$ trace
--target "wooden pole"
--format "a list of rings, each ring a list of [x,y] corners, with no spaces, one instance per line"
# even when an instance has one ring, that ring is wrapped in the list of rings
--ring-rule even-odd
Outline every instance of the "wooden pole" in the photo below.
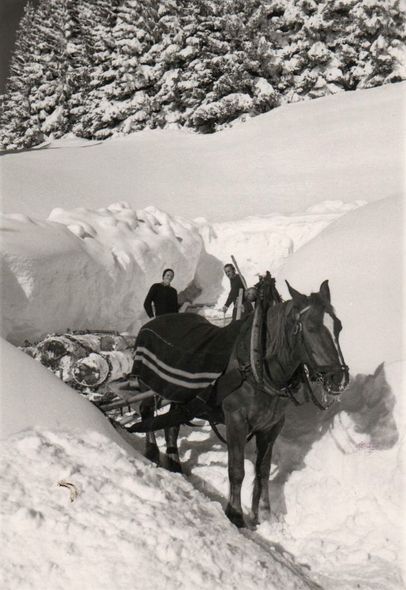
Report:
[[[245,289],[247,289],[247,284],[245,279],[240,270],[237,262],[234,256],[232,255],[231,254],[231,259],[237,271],[241,278],[241,280]]]
[[[237,300],[237,309],[236,318],[237,320],[241,319],[243,302],[243,289],[239,289],[239,292]]]

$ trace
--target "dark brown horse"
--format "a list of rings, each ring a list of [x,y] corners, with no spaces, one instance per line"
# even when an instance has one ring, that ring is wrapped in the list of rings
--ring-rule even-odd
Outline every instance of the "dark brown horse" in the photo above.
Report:
[[[245,526],[241,505],[241,488],[244,477],[244,452],[247,436],[255,435],[257,451],[251,513],[254,522],[258,522],[260,514],[269,515],[270,506],[268,485],[273,445],[284,424],[285,409],[299,387],[305,388],[314,402],[318,403],[312,391],[310,382],[318,382],[329,396],[341,394],[348,383],[348,368],[344,362],[338,341],[341,325],[331,305],[328,282],[324,281],[318,293],[313,293],[308,297],[288,286],[292,300],[269,307],[265,313],[265,349],[262,362],[263,378],[259,381],[253,376],[245,380],[240,388],[224,399],[223,406],[227,434],[230,495],[225,514],[238,526]],[[227,370],[232,370],[239,364],[238,355],[234,351]]]
[[[262,283],[262,299],[257,304],[254,315],[243,324],[225,372],[225,377],[240,375],[236,385],[235,377],[228,380],[235,383],[231,393],[217,395],[216,401],[221,407],[226,428],[230,493],[226,514],[233,523],[240,527],[245,526],[241,504],[241,488],[244,477],[244,453],[247,439],[255,435],[257,451],[251,517],[256,523],[260,517],[269,515],[270,505],[268,485],[273,445],[284,424],[284,415],[288,403],[296,403],[296,393],[302,388],[305,398],[323,407],[313,391],[312,382],[318,384],[328,397],[340,394],[348,384],[348,368],[344,361],[338,340],[341,324],[331,304],[328,282],[324,280],[319,291],[308,296],[303,295],[288,285],[292,299],[286,302],[270,297],[273,279],[268,275]],[[175,460],[177,456],[176,441],[179,427],[172,423],[172,428],[167,430],[166,439]]]

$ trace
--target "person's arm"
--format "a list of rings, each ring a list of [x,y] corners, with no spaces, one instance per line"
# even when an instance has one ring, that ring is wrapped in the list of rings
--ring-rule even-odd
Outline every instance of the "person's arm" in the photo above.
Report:
[[[151,287],[144,302],[144,308],[147,314],[150,318],[154,318],[154,315],[152,307],[152,303],[154,299],[155,293],[155,284],[151,286]]]
[[[174,309],[175,313],[179,311],[183,304],[181,304],[179,303],[177,290],[175,288],[171,287],[173,289],[173,293]]]
[[[231,303],[235,303],[236,300],[238,296],[240,288],[244,289],[241,279],[239,275],[237,275],[232,279],[231,283],[231,287],[229,295],[225,303],[224,307],[228,308],[231,304]]]

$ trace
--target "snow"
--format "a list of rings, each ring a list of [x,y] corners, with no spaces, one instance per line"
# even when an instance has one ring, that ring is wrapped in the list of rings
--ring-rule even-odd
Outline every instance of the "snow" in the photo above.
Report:
[[[35,590],[47,587],[57,590],[93,588],[105,589],[154,588],[204,589],[218,587],[233,589],[241,586],[248,589],[315,589],[308,573],[291,559],[270,551],[254,539],[247,539],[227,520],[219,503],[211,502],[182,477],[156,468],[131,449],[126,452],[126,446],[99,411],[30,358],[3,340],[2,347],[3,380],[2,405],[2,439],[7,438],[2,447],[3,472],[1,494],[3,587]],[[71,503],[67,489],[57,486],[60,481],[72,482],[78,490],[78,498]]]
[[[328,279],[334,304],[345,328],[342,335],[342,348],[353,373],[372,373],[381,362],[392,362],[400,360],[402,345],[402,322],[404,262],[406,253],[406,243],[403,238],[403,199],[398,196],[375,202],[351,212],[339,219],[288,259],[277,275],[277,283],[281,286],[283,295],[288,295],[283,279],[287,278],[296,289],[305,293],[317,289],[323,280]]]
[[[168,267],[176,268],[176,286],[180,291],[193,281],[196,271],[201,269],[201,284],[203,289],[208,280],[204,272],[207,256],[198,229],[189,222],[167,214],[152,207],[136,212],[125,203],[115,203],[107,208],[94,211],[83,207],[68,212],[59,208],[52,211],[47,222],[17,214],[3,216],[2,271],[4,278],[2,335],[13,343],[22,344],[25,339],[36,340],[48,332],[87,329],[109,329],[134,332],[148,319],[142,305],[150,284],[160,280],[163,270]],[[211,288],[208,294],[215,300],[221,287]],[[211,278],[216,270],[221,273],[221,265],[217,260],[212,266]]]
[[[244,219],[228,222],[208,224],[202,219],[195,220],[199,225],[208,253],[229,263],[233,254],[242,270],[248,285],[254,285],[258,280],[258,274],[267,270],[274,274],[288,257],[294,252],[317,235],[339,217],[352,210],[365,205],[366,201],[358,200],[352,203],[344,203],[340,201],[327,201],[311,206],[302,213],[286,215],[273,214],[265,216],[251,216]],[[224,276],[223,281],[224,292],[218,303],[222,305],[226,298],[229,285],[228,279]]]
[[[2,372],[1,417],[4,474],[1,487],[3,587],[16,589],[69,588],[204,588],[323,588],[327,590],[402,589],[402,494],[404,490],[405,368],[401,331],[404,249],[402,219],[402,168],[396,148],[401,133],[396,111],[403,85],[392,86],[279,109],[270,114],[211,137],[164,132],[143,133],[83,149],[70,137],[45,149],[3,157],[7,214],[2,221],[2,318]],[[271,478],[272,518],[253,530],[237,531],[222,514],[228,491],[227,452],[207,426],[181,428],[180,449],[186,477],[155,468],[142,457],[143,436],[121,437],[97,409],[13,345],[49,332],[86,328],[136,331],[143,319],[142,302],[148,288],[168,265],[176,268],[174,285],[180,291],[191,283],[201,289],[200,300],[220,305],[225,293],[222,266],[234,253],[250,283],[259,272],[270,269],[285,297],[284,278],[301,292],[314,291],[328,277],[334,306],[343,323],[342,348],[352,376],[350,387],[338,405],[323,413],[310,404],[288,410],[286,425],[274,448]],[[313,154],[314,184],[309,183],[303,167],[325,133],[336,141],[323,162],[317,149]],[[247,448],[242,506],[249,511],[255,448],[253,440]],[[257,175],[251,177],[250,194],[256,197],[238,211],[239,192],[249,185],[251,138],[256,137]],[[239,190],[207,166],[207,158],[239,171]],[[161,168],[157,178],[140,173],[134,153],[143,159],[147,153]],[[272,192],[278,180],[287,200],[268,199],[267,162],[272,170]],[[56,485],[63,479],[77,486],[79,497],[70,503],[68,489]],[[235,193],[236,211],[224,222],[225,209]],[[294,125],[303,135],[303,145],[291,144]],[[184,165],[161,175],[173,157]],[[121,166],[120,189],[113,187],[117,166]],[[170,194],[177,212],[163,210]],[[49,181],[54,173],[59,179],[51,191]],[[20,175],[10,176],[18,162]],[[194,155],[203,158],[190,167]]]
[[[6,341],[0,340],[2,378],[1,413],[1,438],[4,439],[33,428],[40,430],[69,430],[83,436],[90,430],[102,435],[123,448],[130,454],[134,454],[133,448],[122,439],[98,409],[57,378],[48,370]]]
[[[1,333],[10,342],[20,345],[26,340],[36,341],[48,333],[87,329],[92,330],[109,329],[135,333],[147,319],[142,303],[151,284],[160,280],[163,269],[170,267],[175,269],[174,286],[181,292],[191,285],[201,293],[194,301],[222,306],[229,290],[229,282],[223,272],[223,265],[233,253],[240,263],[249,284],[256,284],[258,273],[268,269],[274,272],[290,254],[317,234],[339,216],[362,205],[363,201],[348,204],[328,201],[300,214],[252,217],[240,221],[210,225],[202,219],[192,222],[151,207],[135,211],[127,203],[119,202],[98,210],[80,207],[71,211],[55,208],[45,221],[18,214],[2,215],[3,240],[1,262],[3,276],[8,277],[4,284]]]
[[[402,122],[406,82],[378,88],[344,93],[326,98],[284,106],[213,135],[198,135],[182,130],[144,131],[125,137],[98,143],[68,138],[52,142],[47,148],[6,155],[1,158],[3,211],[46,218],[55,206],[70,210],[84,205],[92,209],[105,207],[118,200],[127,201],[135,210],[153,204],[171,214],[190,218],[203,215],[210,221],[240,219],[252,214],[265,215],[271,212],[290,213],[327,200],[351,202],[361,199],[371,201],[400,193],[404,183]]]

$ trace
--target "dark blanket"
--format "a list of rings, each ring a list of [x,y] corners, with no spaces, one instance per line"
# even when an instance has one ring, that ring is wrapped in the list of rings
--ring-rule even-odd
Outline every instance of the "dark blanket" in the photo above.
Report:
[[[163,397],[176,402],[185,402],[204,390],[216,381],[227,366],[232,350],[242,326],[246,320],[235,321],[223,328],[216,327],[203,317],[192,313],[162,315],[145,324],[139,332],[135,346],[135,358],[133,371],[143,383]]]

